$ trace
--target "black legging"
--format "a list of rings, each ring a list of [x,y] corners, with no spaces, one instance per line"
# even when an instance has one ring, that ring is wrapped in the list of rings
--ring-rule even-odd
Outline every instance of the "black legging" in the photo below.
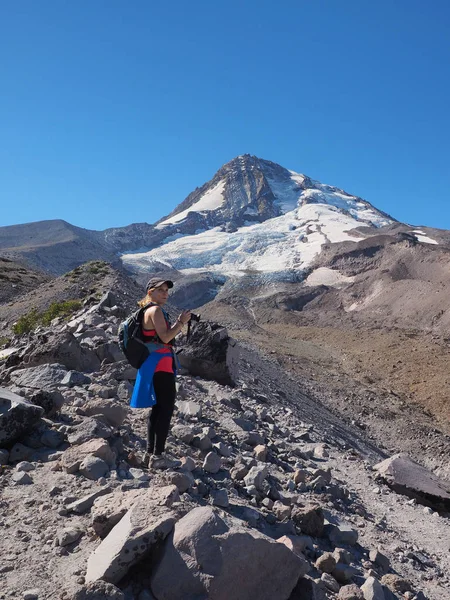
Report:
[[[147,452],[159,455],[164,451],[166,440],[169,430],[171,418],[173,413],[176,394],[175,377],[174,373],[162,372],[156,372],[153,377],[153,383],[157,402],[149,412],[148,421]]]

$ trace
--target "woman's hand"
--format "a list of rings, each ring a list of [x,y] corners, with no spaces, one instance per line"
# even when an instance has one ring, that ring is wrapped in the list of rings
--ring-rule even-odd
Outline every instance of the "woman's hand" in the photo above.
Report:
[[[189,310],[185,310],[179,315],[177,320],[183,325],[187,324],[188,322],[191,318],[191,313]]]

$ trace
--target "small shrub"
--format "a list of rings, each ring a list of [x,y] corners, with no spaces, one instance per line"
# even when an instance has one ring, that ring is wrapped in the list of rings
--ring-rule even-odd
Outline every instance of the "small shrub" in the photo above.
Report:
[[[69,300],[62,302],[53,302],[50,306],[41,316],[41,322],[44,326],[48,326],[54,318],[61,317],[68,317],[74,312],[78,310],[83,306],[80,300]]]
[[[69,301],[57,302],[53,302],[45,312],[39,314],[36,309],[32,309],[29,313],[20,317],[13,327],[13,332],[17,335],[22,335],[30,332],[40,325],[48,326],[54,318],[60,317],[67,318],[74,312],[78,310],[82,307],[82,302],[79,300],[67,300]]]
[[[13,326],[13,330],[14,334],[18,335],[22,335],[28,333],[36,328],[39,322],[39,315],[36,309],[32,309],[30,312],[25,315],[22,315],[18,320]]]

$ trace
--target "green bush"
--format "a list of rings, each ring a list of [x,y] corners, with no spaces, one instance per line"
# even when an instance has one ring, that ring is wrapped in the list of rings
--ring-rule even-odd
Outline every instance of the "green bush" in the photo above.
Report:
[[[15,334],[20,335],[27,333],[33,330],[38,326],[39,322],[39,314],[36,309],[32,309],[28,314],[22,315],[14,325],[12,329]]]
[[[13,327],[13,332],[17,335],[21,335],[34,330],[37,326],[41,325],[48,326],[54,318],[60,317],[67,318],[82,307],[82,302],[79,300],[67,300],[69,301],[57,302],[53,302],[45,312],[39,314],[36,309],[32,309],[29,313],[20,317]]]
[[[81,308],[82,304],[80,300],[70,300],[62,302],[53,302],[50,306],[41,316],[41,323],[46,326],[50,325],[51,321],[55,318],[60,317],[67,317]]]

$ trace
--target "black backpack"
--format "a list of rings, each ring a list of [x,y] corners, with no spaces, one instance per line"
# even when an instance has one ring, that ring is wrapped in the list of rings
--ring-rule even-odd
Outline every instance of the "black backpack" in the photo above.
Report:
[[[118,343],[120,348],[130,364],[137,369],[143,364],[149,355],[149,351],[142,337],[142,321],[145,311],[148,306],[143,306],[132,314],[124,321],[119,325],[118,334]]]
[[[121,350],[130,364],[138,370],[148,357],[150,352],[142,335],[142,322],[145,310],[151,306],[156,304],[151,302],[133,313],[124,321],[119,325],[118,334],[118,343]],[[168,315],[162,308],[166,321],[170,324]],[[160,341],[159,338],[151,341]]]

